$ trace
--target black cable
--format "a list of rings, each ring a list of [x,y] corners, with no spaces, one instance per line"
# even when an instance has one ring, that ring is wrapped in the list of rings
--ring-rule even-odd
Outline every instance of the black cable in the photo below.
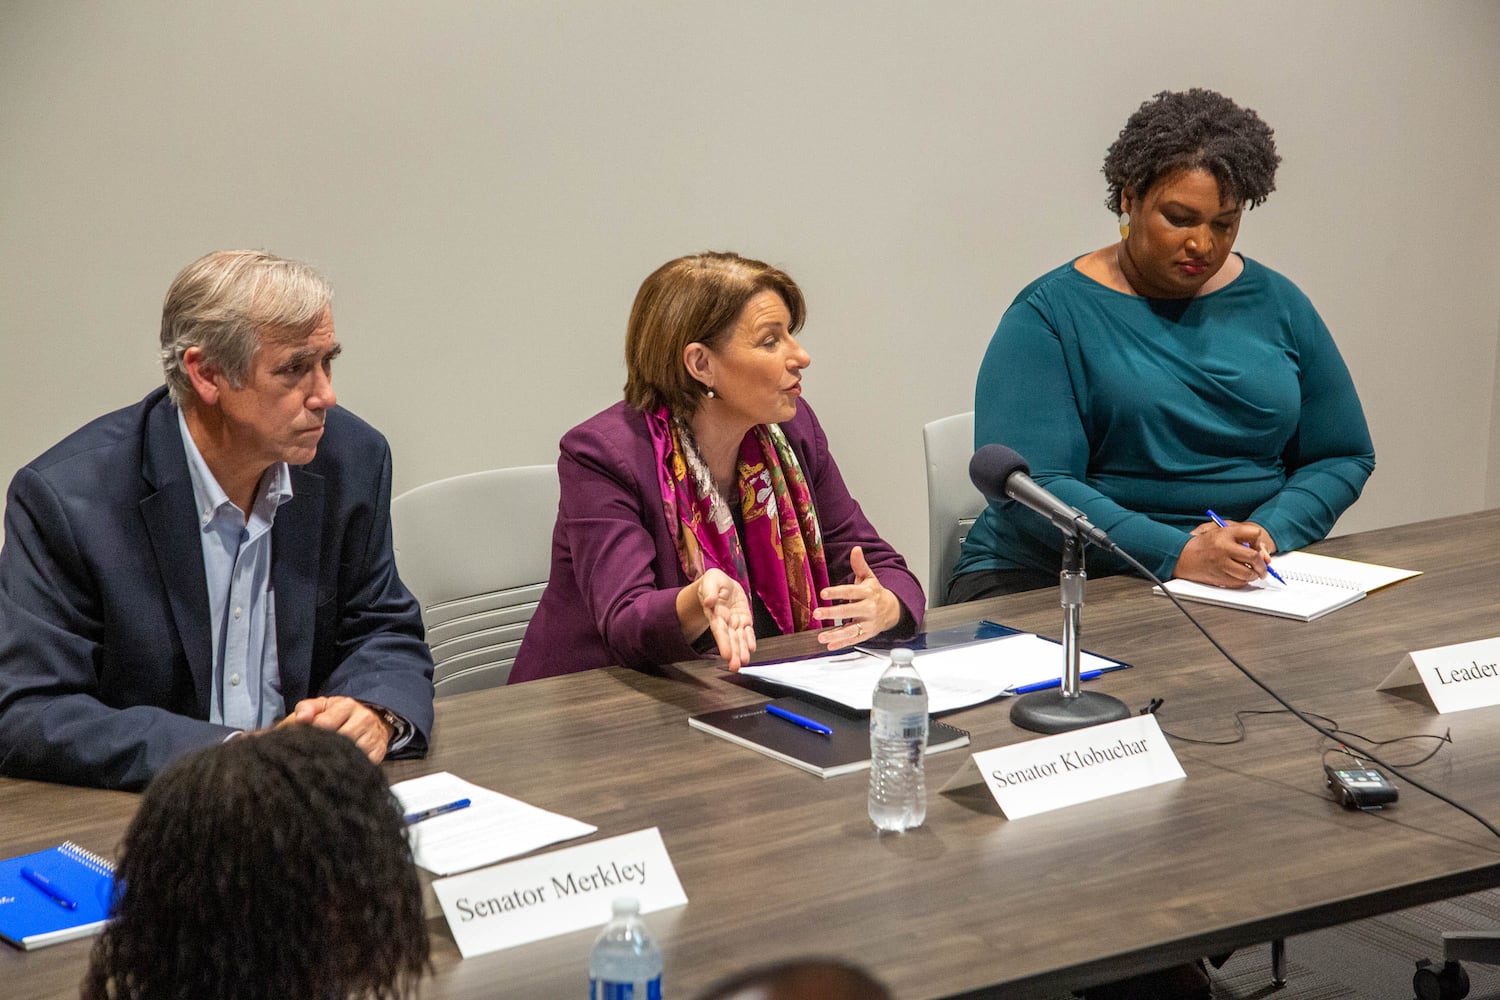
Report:
[[[1415,760],[1401,763],[1396,767],[1414,767],[1425,763],[1442,750],[1444,744],[1452,744],[1451,729],[1445,731],[1444,735],[1428,734],[1414,734],[1382,740],[1374,740],[1335,726],[1330,727],[1332,732],[1346,736],[1370,746],[1384,746],[1409,740],[1426,739],[1436,740],[1436,744],[1431,751]]]
[[[1366,767],[1365,761],[1361,755],[1346,745],[1342,744],[1336,747],[1325,748],[1321,756],[1321,762],[1326,771],[1329,767],[1328,762],[1328,754],[1343,754],[1352,760],[1356,766],[1362,769]]]
[[[1155,583],[1177,608],[1224,657],[1249,680],[1301,721],[1328,739],[1342,743],[1332,730],[1322,727],[1276,692],[1241,663],[1197,620],[1183,604],[1157,576],[1127,552],[1117,546],[1112,550],[1143,575]],[[1372,753],[1365,753],[1370,760],[1387,769],[1413,787],[1432,796],[1469,816],[1500,839],[1500,829],[1468,807],[1404,773],[1400,769]]]
[[[1211,739],[1188,737],[1162,729],[1164,735],[1180,741],[1199,745],[1218,746],[1236,745],[1246,739],[1247,733],[1244,718],[1251,715],[1287,714],[1287,709],[1263,710],[1253,710],[1244,709],[1235,711],[1234,720],[1237,735],[1229,739]],[[1318,719],[1326,723],[1332,732],[1342,732],[1338,728],[1335,720],[1313,713],[1307,713],[1310,717]],[[1355,737],[1362,740],[1364,737]]]
[[[1316,719],[1325,724],[1330,732],[1339,736],[1340,748],[1329,748],[1325,753],[1341,748],[1351,753],[1346,746],[1350,741],[1378,747],[1411,740],[1431,739],[1436,741],[1436,745],[1429,752],[1415,760],[1400,763],[1397,767],[1414,767],[1425,763],[1442,750],[1443,744],[1452,744],[1451,729],[1441,735],[1421,733],[1380,740],[1376,740],[1342,728],[1335,720],[1317,713],[1305,713],[1308,717]],[[1246,716],[1288,714],[1287,709],[1270,710],[1236,710],[1234,719],[1237,736],[1227,739],[1210,739],[1184,736],[1161,727],[1164,735],[1172,739],[1191,744],[1211,746],[1226,746],[1238,744],[1247,738],[1245,721]],[[1152,705],[1142,709],[1142,714],[1149,712],[1153,714],[1163,703],[1161,699],[1153,699]]]
[[[1322,761],[1326,768],[1328,755],[1335,753],[1341,753],[1355,760],[1360,767],[1364,767],[1363,757],[1369,754],[1363,754],[1356,748],[1352,748],[1346,744],[1342,743],[1338,746],[1325,748],[1322,753]],[[1428,760],[1440,750],[1440,745],[1418,761],[1405,763],[1398,766],[1407,767],[1416,766]],[[1446,737],[1432,737],[1442,743],[1452,741]],[[1401,737],[1400,739],[1408,739],[1414,737]]]

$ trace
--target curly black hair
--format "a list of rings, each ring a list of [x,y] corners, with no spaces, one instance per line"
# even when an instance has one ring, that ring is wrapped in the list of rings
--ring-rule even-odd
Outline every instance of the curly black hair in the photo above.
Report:
[[[239,738],[189,754],[147,787],[125,838],[117,871],[115,910],[95,948],[81,990],[84,1000],[150,1000],[399,997],[413,992],[430,962],[421,891],[399,807],[378,768],[345,737],[309,726],[295,725]]]
[[[1280,161],[1271,129],[1253,110],[1239,107],[1231,99],[1211,90],[1194,88],[1181,92],[1163,91],[1144,103],[1132,114],[1107,152],[1102,169],[1109,187],[1106,205],[1113,214],[1121,211],[1121,192],[1128,188],[1139,198],[1159,179],[1183,169],[1206,169],[1214,175],[1225,198],[1247,203],[1251,209],[1262,203],[1275,188],[1275,172]]]

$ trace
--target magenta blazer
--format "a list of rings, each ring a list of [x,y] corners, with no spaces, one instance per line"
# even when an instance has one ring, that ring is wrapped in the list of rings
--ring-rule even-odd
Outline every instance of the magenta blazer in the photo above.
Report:
[[[699,656],[682,636],[675,609],[676,591],[691,582],[681,568],[660,495],[650,435],[643,414],[620,402],[569,431],[561,440],[558,467],[561,491],[548,584],[529,625],[509,679],[513,683],[616,664],[640,667],[693,659]],[[860,544],[871,569],[920,625],[925,604],[924,592],[901,556],[882,540],[847,490],[813,410],[799,399],[797,416],[780,425],[801,465],[819,517],[831,584],[850,582],[850,550]]]

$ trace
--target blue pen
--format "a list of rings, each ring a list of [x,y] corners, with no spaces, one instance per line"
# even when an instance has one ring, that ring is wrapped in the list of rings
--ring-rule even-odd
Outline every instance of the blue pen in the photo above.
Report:
[[[1284,586],[1287,586],[1286,582],[1275,569],[1271,567],[1268,559],[1266,565],[1267,572],[1276,580]],[[1206,511],[1207,515],[1220,527],[1228,527],[1226,523],[1211,509]],[[1250,548],[1249,543],[1241,543],[1245,548]]]
[[[1010,694],[1020,695],[1055,688],[1061,686],[1061,677],[1019,686],[1008,690]],[[1097,669],[1080,673],[1080,682],[1094,679],[1102,675],[1103,670]]]
[[[832,736],[832,729],[818,722],[771,704],[766,704],[767,713],[795,724],[820,735]]]
[[[472,801],[468,798],[464,798],[456,801],[405,815],[404,819],[408,826],[440,815],[470,807]]]
[[[55,886],[52,882],[35,870],[28,868],[20,868],[20,874],[23,879],[32,885],[66,909],[73,910],[77,909],[77,903]]]

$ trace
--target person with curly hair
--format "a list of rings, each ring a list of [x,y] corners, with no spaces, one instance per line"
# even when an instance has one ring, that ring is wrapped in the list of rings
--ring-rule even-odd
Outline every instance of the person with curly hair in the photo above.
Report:
[[[1265,575],[1268,556],[1319,540],[1358,497],[1375,464],[1373,447],[1354,384],[1328,329],[1308,299],[1290,280],[1255,260],[1232,252],[1244,212],[1261,204],[1274,189],[1279,158],[1271,129],[1256,113],[1211,90],[1157,93],[1130,117],[1104,159],[1108,206],[1119,218],[1120,240],[1052,270],[1023,289],[1003,316],[979,369],[975,401],[976,446],[1000,441],[1028,459],[1033,479],[1089,518],[1156,574],[1234,588]],[[968,534],[948,590],[952,602],[1056,585],[1062,538],[1047,520],[1014,502],[991,503]],[[1126,572],[1125,562],[1108,552],[1090,556],[1091,576]],[[1223,527],[1208,518],[1210,508],[1225,516]]]
[[[150,783],[123,841],[113,914],[95,948],[81,991],[84,1000],[279,1000],[283,998],[391,998],[410,995],[429,965],[421,888],[405,834],[403,815],[380,770],[348,739],[311,725],[294,724],[238,738],[188,754]]]
[[[887,987],[859,967],[838,959],[805,958],[780,961],[754,967],[731,975],[717,982],[698,995],[696,1000],[799,1000],[810,997],[826,1000],[891,1000],[891,994]]]

